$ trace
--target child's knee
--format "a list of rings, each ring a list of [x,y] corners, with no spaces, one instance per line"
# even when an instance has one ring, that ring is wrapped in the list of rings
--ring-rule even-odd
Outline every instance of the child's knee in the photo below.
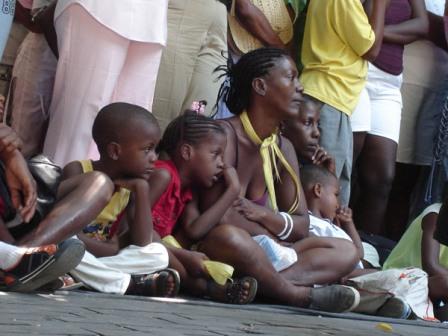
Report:
[[[82,186],[94,192],[96,196],[100,198],[105,198],[109,202],[115,189],[114,183],[112,181],[106,174],[97,171],[93,171],[82,175],[83,180],[82,181]]]

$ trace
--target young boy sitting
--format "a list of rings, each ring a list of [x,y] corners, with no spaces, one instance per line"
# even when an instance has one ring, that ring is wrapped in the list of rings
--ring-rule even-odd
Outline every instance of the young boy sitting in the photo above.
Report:
[[[364,259],[364,252],[361,240],[353,222],[351,209],[346,207],[340,207],[339,202],[340,185],[337,178],[333,173],[322,167],[315,165],[307,165],[301,168],[300,175],[308,207],[310,219],[310,234],[323,237],[333,237],[351,240],[357,248],[359,260]],[[365,271],[355,271],[349,277],[365,274]],[[362,270],[364,268],[361,260],[357,267],[358,270]]]
[[[307,165],[301,168],[301,179],[309,211],[310,221],[310,234],[321,237],[333,237],[351,240],[357,248],[360,262],[355,270],[344,277],[343,282],[349,279],[376,272],[378,272],[378,269],[364,268],[363,262],[367,264],[363,259],[364,255],[363,245],[353,222],[351,209],[339,206],[339,194],[340,186],[335,174],[322,167],[314,165]],[[388,317],[401,318],[407,318],[411,312],[410,306],[402,299],[394,296],[390,298],[385,294],[383,297],[372,296],[367,288],[367,291],[360,289],[361,299],[360,305],[354,310],[357,312],[371,314]]]
[[[98,114],[94,122],[92,133],[101,157],[97,162],[88,160],[71,162],[64,169],[64,178],[85,174],[91,171],[98,171],[105,175],[111,184],[115,184],[115,191],[107,205],[93,222],[86,226],[78,236],[85,244],[88,251],[78,267],[71,273],[76,279],[99,291],[109,293],[172,297],[176,295],[179,288],[179,274],[174,270],[168,268],[168,252],[162,244],[153,243],[153,226],[148,205],[149,201],[150,187],[147,181],[153,170],[157,157],[156,150],[161,134],[157,121],[150,112],[141,107],[126,103],[113,103],[103,108]],[[116,224],[125,221],[116,221],[124,211],[127,223],[126,246],[120,246],[118,236],[126,230],[125,226]]]

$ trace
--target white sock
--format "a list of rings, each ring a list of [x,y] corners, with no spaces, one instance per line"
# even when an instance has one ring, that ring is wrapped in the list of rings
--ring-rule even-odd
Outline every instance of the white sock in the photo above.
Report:
[[[21,247],[19,247],[2,242],[0,242],[0,269],[4,270],[8,270],[10,268],[15,266],[20,260],[26,251],[28,249]]]

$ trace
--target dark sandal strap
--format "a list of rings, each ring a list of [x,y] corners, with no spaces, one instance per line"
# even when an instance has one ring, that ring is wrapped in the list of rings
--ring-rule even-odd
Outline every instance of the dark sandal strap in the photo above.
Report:
[[[235,280],[231,283],[227,284],[226,292],[227,302],[233,304],[246,304],[252,302],[255,297],[257,289],[257,282],[254,278],[248,277],[243,277],[245,278]],[[243,299],[243,294],[245,290],[247,290],[248,292],[247,298]],[[249,288],[245,289],[243,285],[249,282]]]

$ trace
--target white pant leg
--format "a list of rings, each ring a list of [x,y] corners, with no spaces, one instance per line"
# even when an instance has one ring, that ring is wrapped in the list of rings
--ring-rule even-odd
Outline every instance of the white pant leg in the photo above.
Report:
[[[58,164],[62,166],[71,161],[86,157],[92,140],[91,131],[94,119],[101,108],[110,102],[117,81],[126,59],[130,41],[115,33],[98,22],[81,6],[75,4],[68,7],[56,20],[55,25],[58,36],[59,57],[50,112],[50,121],[44,145],[44,153],[54,160]]]
[[[153,102],[157,77],[162,55],[163,45],[152,43],[146,43],[131,41],[128,50],[127,56],[114,91],[111,102],[127,102],[141,106],[151,111]]]
[[[158,243],[153,243],[144,247],[140,247],[132,245],[121,250],[117,255],[109,257],[97,258],[91,254],[86,252],[81,262],[74,270],[70,272],[76,279],[101,292],[108,293],[124,294],[128,288],[131,274],[150,274],[168,267],[168,253],[165,247]]]
[[[53,90],[54,78],[56,70],[57,62],[43,35],[30,32],[23,42],[20,48],[15,62],[12,76],[14,83],[13,87],[12,114],[11,126],[21,138],[23,142],[22,154],[28,158],[33,156],[42,152],[43,139],[45,135],[50,103]]]

